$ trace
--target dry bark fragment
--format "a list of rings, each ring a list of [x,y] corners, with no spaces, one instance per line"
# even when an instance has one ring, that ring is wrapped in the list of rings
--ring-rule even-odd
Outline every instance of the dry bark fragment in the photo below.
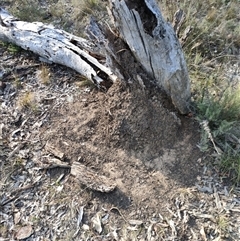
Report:
[[[71,175],[73,175],[78,181],[86,186],[91,189],[94,190],[102,192],[110,192],[114,190],[116,186],[116,184],[110,179],[104,176],[100,175],[93,171],[89,169],[85,166],[77,162],[73,162],[71,169]]]
[[[50,152],[52,154],[56,157],[57,157],[61,160],[63,160],[65,158],[65,154],[53,146],[48,143],[47,143],[45,147],[46,151]]]

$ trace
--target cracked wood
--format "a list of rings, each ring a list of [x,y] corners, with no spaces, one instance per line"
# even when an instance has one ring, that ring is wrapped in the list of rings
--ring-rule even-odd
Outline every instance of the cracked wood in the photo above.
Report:
[[[10,42],[19,46],[26,50],[29,50],[40,56],[48,61],[64,65],[73,69],[95,83],[99,88],[109,84],[104,82],[110,82],[110,84],[117,80],[117,76],[109,68],[98,62],[98,60],[90,55],[94,44],[84,39],[68,33],[62,30],[56,29],[51,25],[46,25],[40,22],[35,22],[31,23],[18,20],[4,9],[0,8],[0,39],[7,42]],[[103,78],[99,76],[105,76]]]

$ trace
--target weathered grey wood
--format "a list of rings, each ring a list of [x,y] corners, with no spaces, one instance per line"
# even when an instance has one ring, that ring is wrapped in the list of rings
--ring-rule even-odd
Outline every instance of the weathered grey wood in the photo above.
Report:
[[[82,75],[91,80],[100,87],[106,85],[110,85],[103,82],[109,81],[116,82],[117,76],[112,73],[111,69],[110,69],[98,62],[98,60],[90,55],[94,47],[90,42],[82,38],[70,34],[62,30],[56,29],[50,25],[46,25],[40,22],[35,22],[31,23],[20,21],[11,15],[4,9],[0,8],[0,38],[1,40],[13,43],[27,50],[30,50],[49,61],[67,66],[75,70]],[[98,73],[102,73],[107,77],[104,79],[100,77]]]
[[[75,177],[78,181],[86,186],[90,189],[102,192],[109,192],[113,191],[116,187],[116,184],[110,179],[102,175],[97,174],[97,173],[83,165],[77,162],[73,162],[72,166],[71,167],[71,175]]]
[[[186,64],[181,46],[171,24],[165,21],[155,1],[151,0],[110,0],[112,13],[116,25],[122,38],[128,45],[136,59],[139,61],[145,70],[155,81],[171,98],[173,103],[182,114],[189,113],[190,87],[190,83]],[[94,82],[97,86],[102,87],[108,86],[118,79],[122,79],[121,72],[114,66],[113,61],[116,60],[114,52],[109,48],[104,35],[93,20],[88,29],[90,40],[86,40],[70,34],[62,30],[56,29],[52,26],[37,22],[29,23],[17,20],[6,11],[0,8],[0,40],[11,42],[35,53],[50,61],[70,67]],[[99,62],[97,59],[104,60],[108,67]]]
[[[172,101],[182,114],[189,112],[188,108],[190,97],[190,83],[186,64],[181,46],[171,25],[164,20],[158,6],[154,0],[140,0],[136,1],[132,0],[111,0],[112,8],[115,24],[119,31],[121,36],[128,45],[132,52],[150,76],[155,79],[156,83],[165,90],[167,94],[171,97]],[[141,14],[152,13],[148,23],[146,19],[145,20],[144,26],[140,14],[136,9],[141,9]],[[147,30],[146,26],[151,26]],[[153,18],[155,23],[151,22]],[[152,31],[149,33],[149,29]]]

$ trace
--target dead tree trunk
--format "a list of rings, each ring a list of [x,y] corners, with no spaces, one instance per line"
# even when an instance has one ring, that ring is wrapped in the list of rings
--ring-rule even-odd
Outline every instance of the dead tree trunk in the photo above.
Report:
[[[171,98],[175,106],[179,109],[181,113],[186,113],[188,110],[188,104],[190,97],[190,87],[188,73],[181,46],[177,38],[171,25],[164,20],[158,6],[154,0],[125,0],[127,1],[112,0],[112,11],[116,25],[122,37],[126,42],[134,55],[144,68],[149,75],[155,80],[158,86],[162,87]]]
[[[158,7],[154,0],[110,0],[112,13],[115,25],[121,37],[128,46],[135,58],[141,65],[148,75],[155,81],[156,85],[163,89],[169,96],[173,103],[182,114],[186,114],[189,111],[188,106],[190,98],[190,84],[186,64],[180,44],[171,25],[164,20]],[[50,61],[70,67],[94,82],[97,86],[106,88],[110,86],[112,82],[122,78],[121,71],[113,66],[113,62],[116,58],[115,54],[108,44],[108,41],[97,24],[93,21],[88,29],[90,34],[94,41],[87,40],[72,35],[62,30],[58,30],[51,26],[40,23],[28,23],[18,20],[2,9],[0,9],[0,39],[20,46],[24,49],[28,49]]]

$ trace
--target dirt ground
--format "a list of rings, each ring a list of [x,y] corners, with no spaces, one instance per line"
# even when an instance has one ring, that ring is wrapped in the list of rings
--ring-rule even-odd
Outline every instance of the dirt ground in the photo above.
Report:
[[[43,128],[44,140],[64,152],[67,160],[70,164],[77,160],[85,165],[110,178],[117,184],[117,191],[122,195],[109,194],[105,197],[115,203],[120,207],[128,208],[134,205],[136,209],[140,205],[146,206],[150,209],[161,208],[162,198],[169,199],[175,192],[179,186],[190,187],[196,182],[200,167],[197,160],[202,156],[196,145],[199,141],[199,127],[193,118],[179,115],[169,99],[146,75],[123,42],[112,34],[110,43],[115,43],[111,47],[117,55],[121,66],[122,73],[126,79],[115,83],[106,91],[100,91],[94,88],[88,92],[81,91],[78,97],[51,112],[48,124]],[[142,76],[143,84],[137,81],[136,75]]]
[[[199,140],[199,133],[198,126],[193,119],[184,116],[177,117],[176,112],[171,112],[162,105],[162,95],[156,91],[153,96],[149,96],[144,90],[136,89],[134,85],[126,86],[120,83],[115,83],[106,94],[93,89],[90,93],[83,92],[73,103],[66,104],[51,113],[51,117],[43,130],[44,139],[66,154],[66,160],[70,162],[78,161],[111,178],[117,185],[119,190],[127,199],[150,208],[157,207],[162,208],[160,203],[170,197],[179,186],[189,187],[193,185],[199,172],[199,164],[197,160],[202,156],[196,145]],[[116,197],[114,201],[119,205],[126,208],[130,205],[130,201],[121,204],[121,197]],[[115,196],[114,192],[106,196]]]
[[[114,83],[109,90],[104,92],[97,89],[90,84],[83,86],[81,77],[72,70],[56,65],[41,64],[36,56],[25,51],[10,54],[7,46],[1,45],[0,73],[1,121],[0,151],[1,163],[0,216],[0,240],[143,240],[182,240],[238,240],[240,220],[238,216],[240,203],[238,194],[232,192],[231,187],[227,187],[213,170],[206,165],[205,158],[197,146],[200,140],[199,127],[193,116],[180,116],[164,93],[153,85],[127,51],[121,52],[119,57],[126,74],[124,81]],[[83,185],[70,174],[73,162],[80,163],[97,174],[105,176],[117,185],[114,191],[105,194],[91,189],[91,185]],[[46,149],[47,144],[64,153],[64,157],[60,160]],[[116,52],[125,47],[116,42]],[[136,75],[142,76],[143,84],[136,81]],[[25,93],[33,93],[32,99]],[[47,75],[42,72],[49,71]]]
[[[186,188],[193,187],[201,170],[198,160],[202,155],[196,145],[199,140],[199,130],[198,125],[193,118],[182,116],[168,110],[163,104],[164,97],[158,89],[148,93],[135,84],[128,85],[121,83],[115,83],[106,94],[95,89],[89,92],[82,91],[72,103],[67,103],[51,112],[49,119],[41,131],[43,140],[65,153],[67,162],[71,163],[77,161],[85,165],[100,174],[109,177],[118,187],[111,193],[104,194],[94,191],[92,193],[92,199],[98,203],[107,205],[108,209],[115,207],[121,210],[122,214],[128,218],[128,213],[134,213],[134,219],[144,219],[159,212],[164,213],[172,198],[180,188]],[[85,197],[80,202],[86,203]],[[70,188],[75,188],[76,183]]]
[[[11,55],[6,47],[2,46],[1,115],[1,213],[0,237],[4,240],[17,239],[32,240],[210,240],[214,237],[224,240],[238,240],[231,237],[237,237],[238,218],[235,214],[238,206],[238,197],[234,192],[231,196],[230,188],[224,187],[224,183],[218,179],[218,175],[204,164],[204,158],[198,148],[199,136],[199,126],[193,117],[182,116],[178,114],[167,98],[159,89],[141,85],[135,81],[125,83],[117,82],[106,92],[99,91],[91,85],[82,86],[80,76],[73,71],[57,65],[45,65],[38,61],[36,56],[24,51]],[[83,185],[70,174],[72,162],[79,162],[97,174],[105,176],[118,186],[113,191],[106,194],[92,190],[90,186]],[[64,153],[66,157],[60,162],[67,166],[58,165],[60,160],[53,156],[46,148],[47,144]],[[228,221],[229,230],[224,226],[220,229],[218,221],[222,214]],[[49,70],[50,82],[44,84],[42,78],[45,67]],[[33,93],[34,98],[23,104],[23,97],[28,93]]]

